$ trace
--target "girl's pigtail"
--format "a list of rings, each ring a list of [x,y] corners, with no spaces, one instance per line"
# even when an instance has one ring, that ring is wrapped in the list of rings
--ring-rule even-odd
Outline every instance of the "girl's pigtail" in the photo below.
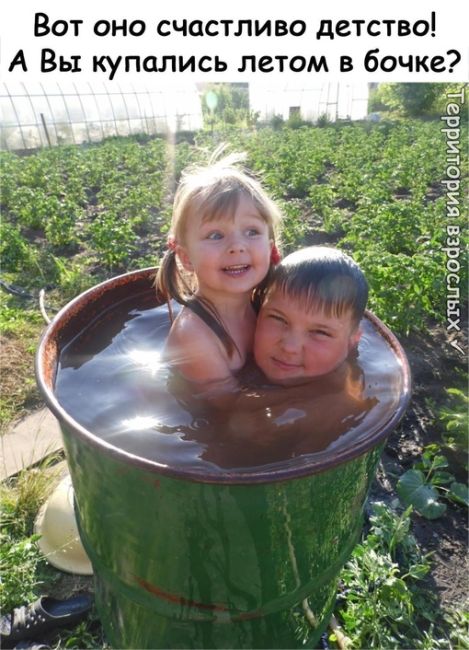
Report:
[[[179,294],[178,279],[179,272],[177,267],[176,254],[174,248],[169,248],[165,253],[156,276],[154,285],[160,298],[166,300],[171,323],[173,323],[174,318],[171,303],[172,298],[178,298]]]

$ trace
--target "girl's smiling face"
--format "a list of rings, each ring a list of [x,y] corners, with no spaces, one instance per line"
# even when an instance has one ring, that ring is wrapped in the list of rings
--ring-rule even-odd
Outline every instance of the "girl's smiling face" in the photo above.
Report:
[[[183,243],[178,246],[177,252],[184,267],[196,275],[200,293],[208,297],[221,293],[238,293],[249,292],[264,279],[269,269],[272,244],[269,233],[269,227],[249,198],[242,195],[233,215],[211,220],[203,219],[195,213],[188,220],[185,230]]]
[[[325,313],[323,309],[306,309],[298,299],[293,299],[274,286],[269,292],[263,304],[258,318],[255,337],[254,352],[255,361],[269,380],[274,383],[294,383],[327,374],[337,368],[347,357],[352,348],[356,346],[361,334],[353,320],[351,310],[347,310],[339,316]]]

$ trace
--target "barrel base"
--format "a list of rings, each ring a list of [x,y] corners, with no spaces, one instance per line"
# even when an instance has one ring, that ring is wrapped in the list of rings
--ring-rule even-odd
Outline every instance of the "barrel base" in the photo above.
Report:
[[[239,648],[251,649],[256,648],[317,648],[321,636],[327,627],[334,607],[336,595],[336,584],[327,586],[328,594],[321,594],[322,602],[328,601],[322,611],[314,614],[305,601],[290,609],[250,620],[242,621],[225,620],[201,621],[178,619],[170,619],[129,598],[117,590],[101,576],[97,576],[95,580],[96,588],[96,606],[108,641],[113,648],[173,648],[202,648],[206,649]],[[318,626],[312,627],[312,616],[319,621]]]

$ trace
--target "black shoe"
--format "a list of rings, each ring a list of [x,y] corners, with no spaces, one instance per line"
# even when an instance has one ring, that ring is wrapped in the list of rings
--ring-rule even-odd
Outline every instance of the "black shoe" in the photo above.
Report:
[[[34,603],[16,608],[9,614],[0,618],[0,632],[1,646],[5,648],[13,648],[17,642],[28,639],[34,639],[58,627],[74,625],[87,616],[91,608],[93,600],[91,594],[80,594],[65,600],[59,600],[49,597],[41,597]]]

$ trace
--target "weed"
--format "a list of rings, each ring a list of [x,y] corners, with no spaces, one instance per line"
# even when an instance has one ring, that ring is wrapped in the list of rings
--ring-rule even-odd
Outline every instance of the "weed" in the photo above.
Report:
[[[34,379],[33,367],[36,345],[43,323],[39,313],[26,311],[24,309],[5,306],[0,312],[0,332],[4,333],[0,337],[0,376],[2,388],[2,398],[0,402],[0,431],[4,431],[12,419],[19,417],[25,410],[39,403],[39,397]]]
[[[430,598],[423,599],[420,591],[419,609],[416,605],[416,585],[430,570],[428,556],[422,556],[410,531],[410,507],[399,516],[383,504],[374,504],[369,535],[354,549],[351,559],[341,573],[342,592],[339,607],[336,612],[344,631],[354,648],[399,648],[418,647],[409,644],[422,637],[420,630],[421,621],[432,616],[425,610],[431,610],[433,606]],[[422,612],[422,602],[425,608]]]
[[[2,263],[2,267],[4,271],[19,272],[31,267],[33,257],[34,253],[26,239],[22,236],[17,227],[2,221],[0,224],[0,255]]]
[[[3,532],[15,537],[32,533],[33,521],[41,504],[50,492],[51,487],[58,477],[58,470],[53,467],[57,460],[57,454],[45,459],[38,468],[22,470],[15,479],[0,487],[0,492],[3,512],[2,517],[2,524]]]
[[[61,292],[62,301],[73,298],[92,286],[97,283],[97,278],[90,275],[86,261],[79,258],[68,260],[58,257],[52,257],[57,268],[58,280]]]
[[[444,613],[443,617],[449,628],[449,637],[454,648],[464,650],[469,650],[469,612],[467,606],[466,609],[451,609]]]
[[[40,583],[37,574],[39,565],[44,562],[36,544],[37,535],[31,535],[15,540],[5,533],[1,533],[0,538],[1,557],[0,562],[0,567],[2,578],[0,585],[0,605],[3,612],[9,611],[14,607],[24,603],[30,602],[37,597],[34,590]]]
[[[3,610],[8,611],[17,606],[35,599],[37,595],[35,590],[42,582],[40,573],[45,563],[36,545],[38,536],[33,533],[33,522],[41,504],[49,494],[51,487],[57,476],[57,471],[50,468],[55,459],[51,458],[36,469],[24,470],[7,484],[1,486],[0,499],[2,514],[2,529],[0,537],[1,556],[0,565],[2,579],[0,586],[0,602]]]
[[[444,424],[446,431],[443,438],[447,446],[453,451],[457,452],[466,463],[467,467],[468,445],[469,417],[469,396],[462,390],[458,388],[450,388],[445,391],[450,397],[450,402],[439,410],[438,417],[440,421]]]
[[[468,490],[467,486],[455,481],[454,476],[446,471],[448,464],[447,458],[439,453],[440,449],[438,445],[434,444],[426,447],[419,462],[415,464],[413,469],[406,471],[400,478],[397,484],[397,493],[404,504],[414,506],[421,515],[429,519],[438,518],[446,512],[446,504],[441,502],[438,498],[443,498],[462,505],[469,505]]]
[[[69,649],[75,649],[82,650],[86,649],[105,648],[109,648],[103,637],[102,630],[98,622],[91,617],[89,620],[81,622],[72,630],[65,630],[60,633],[59,647]]]

